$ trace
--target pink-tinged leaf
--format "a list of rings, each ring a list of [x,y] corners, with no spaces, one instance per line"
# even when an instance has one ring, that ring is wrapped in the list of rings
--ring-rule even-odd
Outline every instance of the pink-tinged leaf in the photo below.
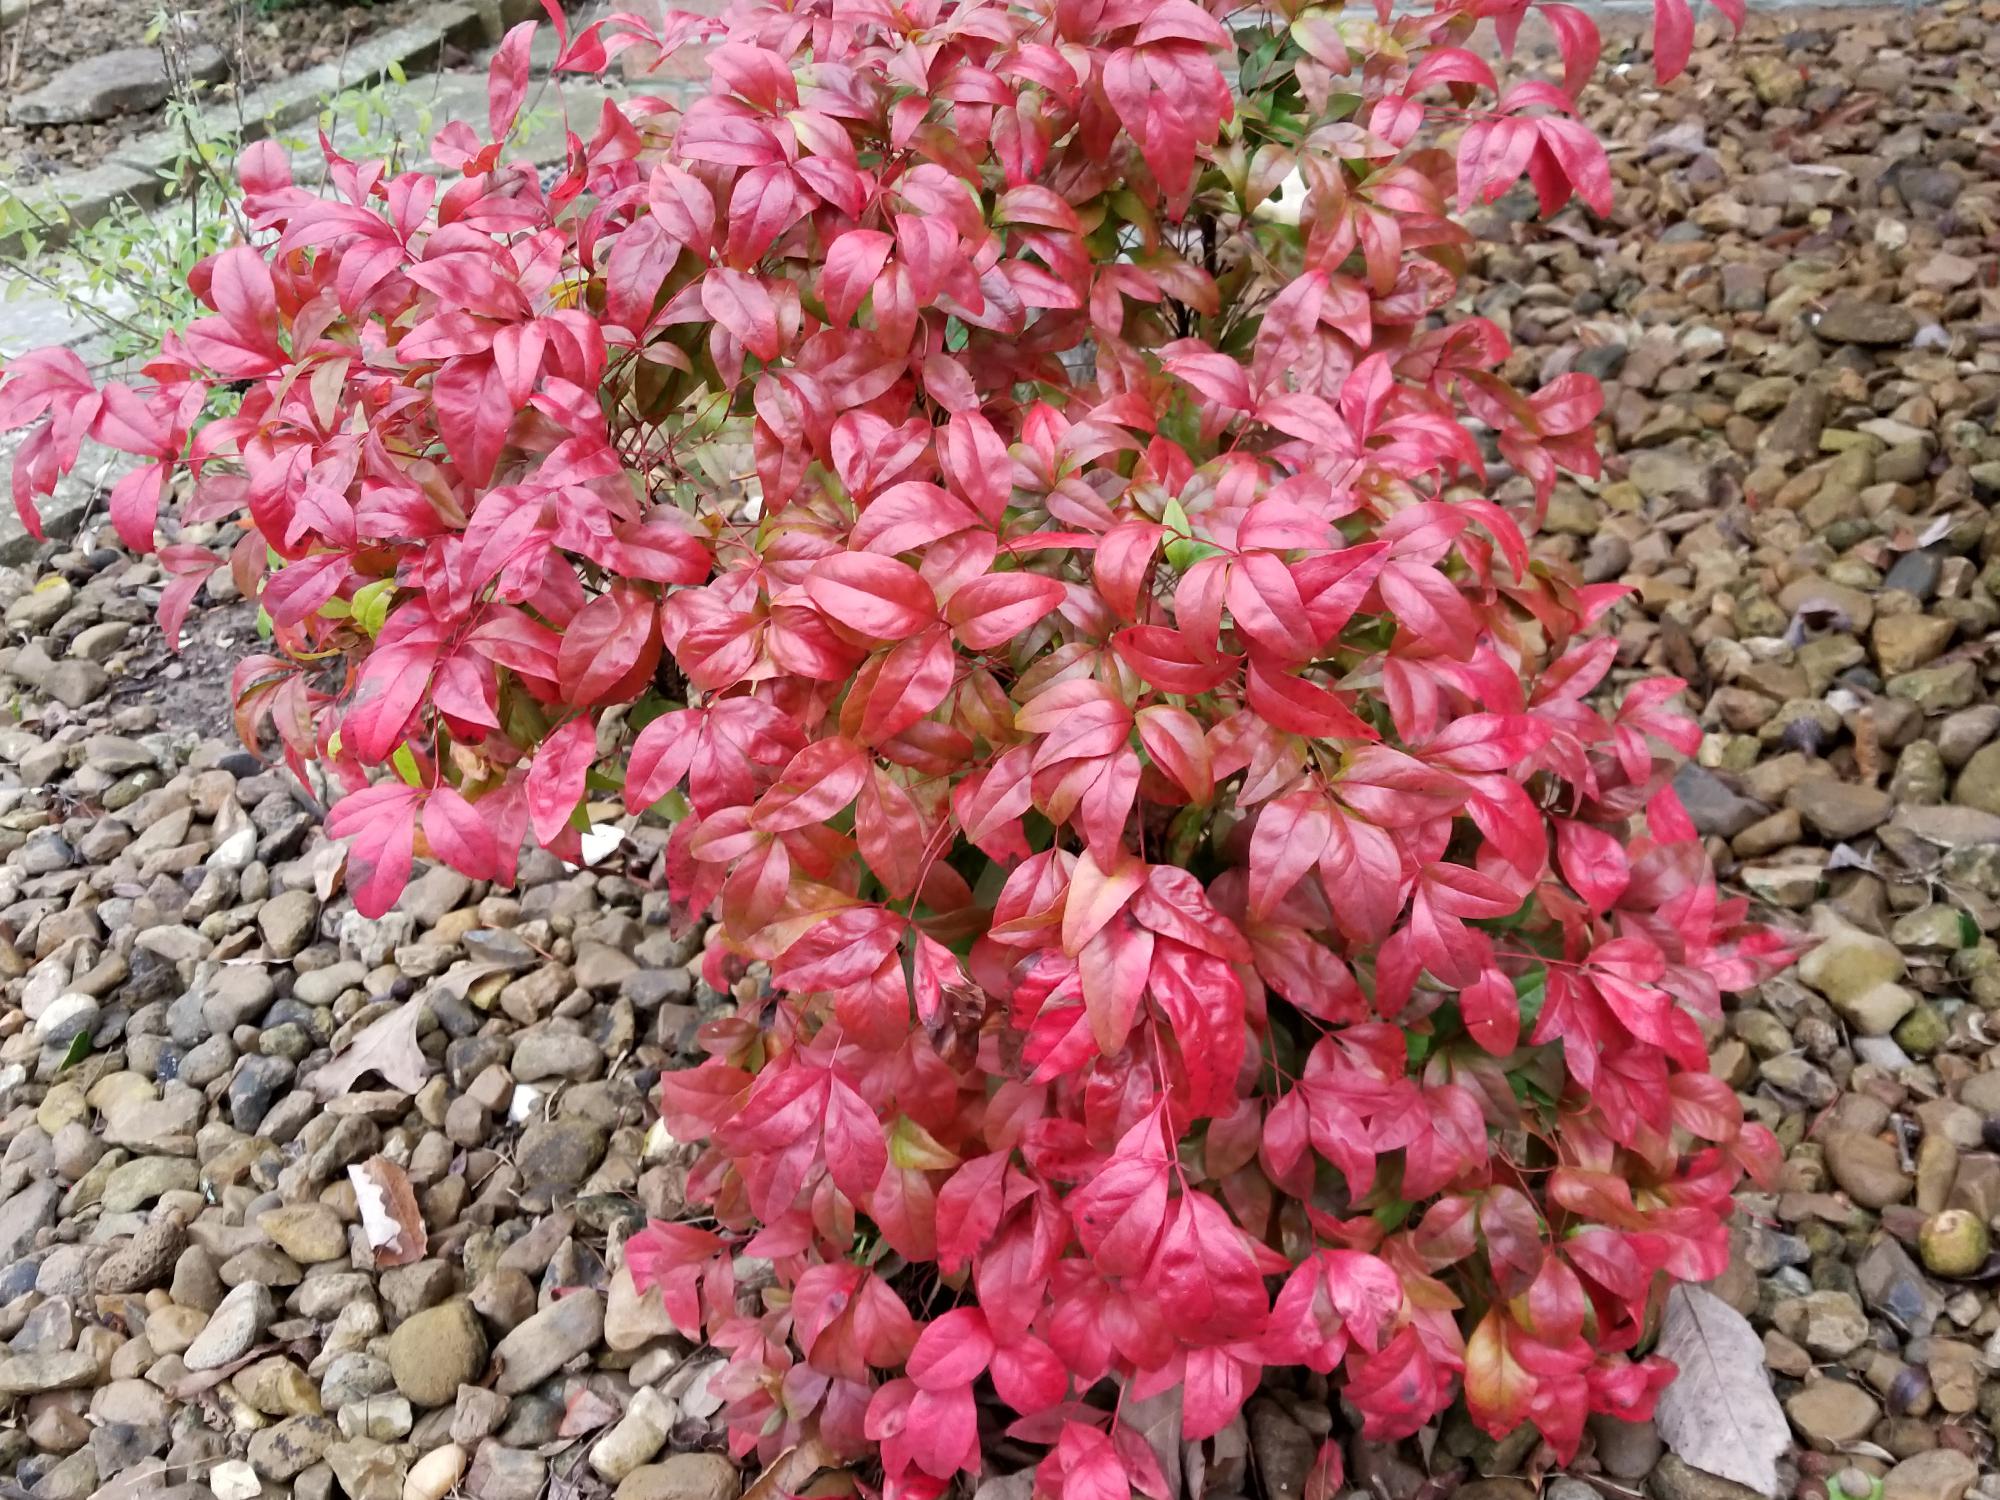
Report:
[[[1546,4],[1539,7],[1539,13],[1555,34],[1564,69],[1563,88],[1573,99],[1579,97],[1583,86],[1595,72],[1601,51],[1600,35],[1594,22],[1582,9],[1566,4]]]
[[[1000,837],[1032,804],[1033,751],[1024,746],[1005,751],[983,774],[968,778],[953,789],[953,810],[968,841],[983,848]]]
[[[1189,800],[1200,805],[1208,802],[1215,792],[1211,753],[1201,725],[1188,710],[1158,703],[1140,710],[1135,719],[1141,742],[1156,766],[1188,795]]]
[[[1018,637],[1060,605],[1067,593],[1060,581],[1030,572],[991,573],[967,583],[952,594],[945,613],[960,641],[974,651],[990,650]]]
[[[625,799],[628,811],[637,814],[657,802],[687,777],[704,733],[705,715],[692,709],[664,713],[644,726],[631,746],[626,766]]]
[[[1620,840],[1608,830],[1572,819],[1555,819],[1557,861],[1569,886],[1583,898],[1593,913],[1601,913],[1613,905],[1626,890],[1632,878],[1631,863]]]
[[[489,116],[490,138],[496,142],[504,139],[512,129],[524,100],[529,79],[532,37],[539,23],[532,21],[524,21],[510,28],[489,64]]]
[[[170,579],[162,593],[158,617],[162,634],[172,649],[178,650],[183,624],[195,598],[209,577],[223,566],[223,561],[203,548],[187,544],[174,544],[160,548],[160,560]]]
[[[246,245],[222,252],[208,263],[210,273],[207,298],[217,309],[218,316],[196,320],[185,332],[189,348],[209,369],[237,379],[267,375],[284,363],[285,355],[278,338],[278,309],[270,267],[262,254]]]
[[[346,861],[346,883],[358,910],[366,917],[380,917],[389,911],[409,880],[413,865],[414,840],[421,793],[399,782],[386,782],[342,798],[328,814],[327,831],[334,838],[351,838]]]
[[[1210,1347],[1191,1350],[1187,1353],[1183,1386],[1183,1432],[1186,1439],[1199,1442],[1215,1435],[1235,1419],[1257,1383],[1258,1366],[1243,1361],[1228,1349]]]
[[[1653,42],[1657,80],[1664,85],[1684,71],[1691,55],[1693,39],[1693,22],[1689,0],[1654,0],[1654,27]]]
[[[122,477],[114,487],[108,501],[108,508],[120,539],[137,553],[153,550],[155,526],[167,472],[166,464],[150,464],[134,470]]]
[[[1311,1468],[1308,1472],[1302,1492],[1302,1500],[1335,1500],[1342,1490],[1345,1476],[1343,1452],[1339,1440],[1330,1439],[1322,1444]]]
[[[443,784],[433,790],[423,805],[423,829],[432,853],[456,870],[473,879],[493,879],[498,872],[496,829],[456,788]]]
[[[954,491],[968,500],[989,524],[999,523],[1012,492],[1012,466],[1005,443],[984,415],[968,412],[955,415],[937,435],[938,457],[945,474]]]
[[[1518,1043],[1521,1017],[1518,995],[1514,984],[1498,971],[1489,969],[1459,994],[1460,1011],[1468,1033],[1481,1048],[1497,1057],[1511,1054]]]
[[[1008,1152],[998,1151],[970,1159],[957,1169],[938,1192],[936,1223],[939,1265],[949,1273],[955,1273],[989,1244],[1008,1205],[1002,1186],[1008,1170]]]
[[[1072,870],[1062,920],[1063,952],[1075,956],[1136,896],[1144,882],[1147,866],[1132,857],[1118,861],[1108,871],[1100,866],[1095,856],[1086,851]]]
[[[1064,1425],[1057,1446],[1037,1471],[1036,1492],[1069,1500],[1132,1500],[1133,1491],[1128,1474],[1109,1437],[1092,1427],[1073,1421]]]
[[[432,399],[436,406],[439,432],[469,482],[482,487],[490,480],[504,446],[514,414],[504,379],[490,353],[449,359],[439,368],[432,382]]]
[[[1069,1374],[1063,1362],[1046,1343],[1032,1335],[1024,1335],[1014,1342],[996,1349],[990,1369],[996,1393],[1013,1409],[1026,1415],[1041,1412],[1056,1406],[1068,1392]]]
[[[1560,167],[1570,186],[1599,216],[1608,216],[1612,210],[1612,180],[1608,160],[1603,146],[1589,127],[1577,120],[1552,116],[1539,120],[1542,142]],[[1579,426],[1558,426],[1550,424],[1544,430],[1558,432],[1577,431]]]
[[[719,267],[709,271],[701,284],[702,305],[713,318],[738,338],[754,357],[767,362],[776,358],[781,346],[776,304],[760,278],[743,271]]]
[[[940,1391],[968,1385],[987,1369],[997,1348],[983,1313],[977,1307],[958,1307],[933,1319],[920,1333],[908,1360],[907,1375],[920,1389]]]
[[[775,833],[825,823],[849,805],[860,791],[868,775],[869,763],[865,752],[851,741],[837,737],[814,741],[798,753],[786,767],[776,785],[760,800],[751,814],[750,825],[762,831]]]
[[[587,716],[569,720],[543,741],[530,767],[526,784],[531,825],[536,837],[544,846],[553,843],[568,826],[584,794],[587,774],[596,754],[596,726]]]
[[[1124,1147],[1087,1183],[1073,1192],[1068,1202],[1083,1250],[1106,1276],[1134,1276],[1142,1274],[1153,1258],[1168,1208],[1169,1164],[1158,1142],[1158,1121],[1148,1120],[1135,1127],[1132,1136],[1151,1133],[1151,1149],[1126,1155]]]
[[[663,1307],[674,1324],[686,1337],[699,1337],[703,1326],[699,1289],[708,1264],[729,1246],[720,1236],[695,1226],[654,1220],[624,1242],[625,1263],[641,1296],[657,1288],[661,1293]]]
[[[834,326],[841,327],[850,322],[883,268],[894,242],[891,236],[878,230],[852,229],[835,238],[827,251],[819,276],[819,289],[822,302]]]
[[[1253,660],[1249,666],[1248,697],[1251,709],[1276,728],[1313,739],[1363,741],[1379,739],[1377,732],[1355,715],[1335,693],[1303,677],[1281,671],[1267,670]]]
[[[1168,692],[1192,696],[1211,691],[1229,679],[1242,659],[1204,652],[1194,640],[1180,630],[1148,625],[1121,629],[1112,641],[1116,654],[1146,683]]]
[[[860,553],[841,553],[817,562],[805,580],[805,593],[827,617],[862,636],[879,640],[898,640],[914,635],[936,617],[936,600],[928,584],[916,570],[893,558]]]
[[[587,604],[566,627],[558,655],[558,684],[568,702],[584,706],[600,702],[646,658],[658,659],[659,647],[655,603],[650,593],[622,582]]]
[[[979,517],[962,501],[938,486],[916,482],[905,482],[891,486],[869,500],[857,522],[849,541],[854,550],[890,554],[914,551],[979,525]]]
[[[1164,358],[1163,362],[1168,370],[1191,387],[1206,400],[1227,411],[1242,412],[1251,410],[1255,404],[1248,372],[1237,360],[1215,350],[1197,350]]]
[[[400,744],[427,689],[444,632],[416,602],[392,612],[364,666],[351,701],[341,720],[343,744],[365,763],[384,763]]]
[[[1409,92],[1413,94],[1435,84],[1466,84],[1484,88],[1498,94],[1498,85],[1490,66],[1475,53],[1461,47],[1445,47],[1431,50],[1411,72],[1407,85]]]
[[[700,179],[668,161],[660,161],[648,183],[647,200],[653,214],[674,244],[688,247],[698,255],[706,256],[714,230],[716,211],[712,194]]]
[[[836,1077],[830,1080],[824,1123],[825,1154],[828,1171],[842,1191],[853,1201],[864,1202],[887,1168],[887,1150],[883,1129],[873,1110],[852,1088]]]

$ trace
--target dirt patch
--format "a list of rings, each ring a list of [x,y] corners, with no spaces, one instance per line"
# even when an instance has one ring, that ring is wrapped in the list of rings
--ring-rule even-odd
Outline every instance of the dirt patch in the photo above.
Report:
[[[113,708],[142,703],[158,711],[161,730],[191,730],[203,736],[233,737],[230,675],[238,662],[258,649],[255,604],[238,599],[222,606],[197,606],[185,620],[179,652],[170,649],[158,631],[147,631],[145,649],[111,691]]]
[[[338,59],[360,39],[405,23],[428,6],[429,0],[381,0],[372,4],[341,4],[328,0],[299,0],[284,6],[252,0],[196,0],[177,11],[190,43],[215,46],[229,62],[231,77],[208,94],[216,100]],[[41,6],[0,35],[0,99],[22,97],[70,65],[116,49],[148,45],[160,7],[157,0],[62,0]],[[21,184],[102,161],[123,142],[163,125],[167,109],[155,108],[96,123],[35,126],[0,123],[0,177]]]

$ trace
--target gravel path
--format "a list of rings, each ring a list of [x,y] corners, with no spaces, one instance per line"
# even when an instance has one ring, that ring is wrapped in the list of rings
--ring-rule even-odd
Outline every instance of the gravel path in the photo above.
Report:
[[[740,1481],[712,1429],[721,1356],[672,1337],[656,1297],[635,1297],[618,1248],[643,1219],[680,1210],[687,1156],[649,1130],[656,1073],[689,1060],[695,1025],[727,1004],[697,977],[697,942],[672,932],[653,829],[595,871],[533,857],[510,892],[433,870],[380,922],[352,912],[310,798],[233,741],[222,679],[254,628],[246,604],[212,596],[174,662],[150,622],[159,570],[97,543],[50,553],[0,586],[17,719],[0,732],[0,1268],[0,1471],[19,1494],[382,1500],[615,1493],[619,1500],[731,1500]],[[1509,331],[1522,379],[1584,368],[1606,378],[1613,458],[1600,485],[1559,489],[1541,546],[1636,591],[1614,614],[1624,676],[1681,674],[1709,735],[1678,786],[1731,886],[1826,939],[1796,972],[1770,982],[1711,1038],[1714,1062],[1789,1149],[1780,1191],[1742,1195],[1735,1267],[1709,1290],[1750,1319],[1798,1446],[1782,1473],[1801,1500],[2000,1500],[1991,1425],[2000,1408],[2000,1318],[1988,1232],[2000,1210],[2000,658],[2000,309],[1993,238],[2000,229],[2000,4],[1758,23],[1739,47],[1698,51],[1692,80],[1662,94],[1636,65],[1592,104],[1622,184],[1620,219],[1536,227],[1515,198],[1481,212],[1477,309]],[[1653,1427],[1600,1423],[1569,1475],[1551,1475],[1531,1436],[1493,1443],[1455,1421],[1424,1445],[1349,1444],[1349,1476],[1378,1500],[1533,1500],[1652,1494],[1656,1500],[1745,1500],[1749,1493],[1666,1454]],[[1320,1387],[1277,1380],[1203,1456],[1208,1495],[1278,1495],[1322,1432],[1351,1430]],[[366,1033],[368,1072],[333,1059]]]

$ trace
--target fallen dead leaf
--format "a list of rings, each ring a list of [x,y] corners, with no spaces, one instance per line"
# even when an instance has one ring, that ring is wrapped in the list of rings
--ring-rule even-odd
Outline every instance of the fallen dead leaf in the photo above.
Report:
[[[1123,1421],[1141,1436],[1153,1451],[1169,1490],[1168,1500],[1173,1500],[1183,1493],[1182,1454],[1182,1399],[1180,1390],[1176,1387],[1138,1401],[1126,1401],[1122,1415]]]
[[[361,1220],[378,1268],[406,1265],[421,1259],[427,1248],[427,1231],[408,1175],[397,1163],[378,1155],[347,1169],[355,1190]]]
[[[331,1098],[350,1090],[361,1074],[372,1070],[393,1086],[409,1094],[419,1092],[434,1066],[417,1045],[416,1035],[424,1009],[422,1000],[411,999],[360,1032],[345,1051],[334,1057],[315,1074],[311,1085],[322,1098]]]
[[[831,1497],[854,1493],[852,1476],[838,1466],[832,1450],[819,1438],[809,1438],[780,1455],[743,1494],[742,1500],[790,1500],[794,1497]]]
[[[1688,1465],[1773,1497],[1780,1491],[1775,1460],[1791,1448],[1789,1424],[1772,1391],[1765,1365],[1762,1341],[1743,1316],[1719,1298],[1697,1287],[1679,1286],[1668,1297],[1657,1351],[1678,1365],[1678,1375],[1659,1396],[1655,1418],[1664,1444]]]

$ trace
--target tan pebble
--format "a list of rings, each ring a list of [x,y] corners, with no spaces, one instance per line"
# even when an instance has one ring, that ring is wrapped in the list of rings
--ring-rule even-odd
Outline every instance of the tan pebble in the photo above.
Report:
[[[411,1466],[403,1490],[403,1500],[441,1500],[458,1482],[466,1467],[468,1454],[457,1443],[449,1443],[426,1454]]]

